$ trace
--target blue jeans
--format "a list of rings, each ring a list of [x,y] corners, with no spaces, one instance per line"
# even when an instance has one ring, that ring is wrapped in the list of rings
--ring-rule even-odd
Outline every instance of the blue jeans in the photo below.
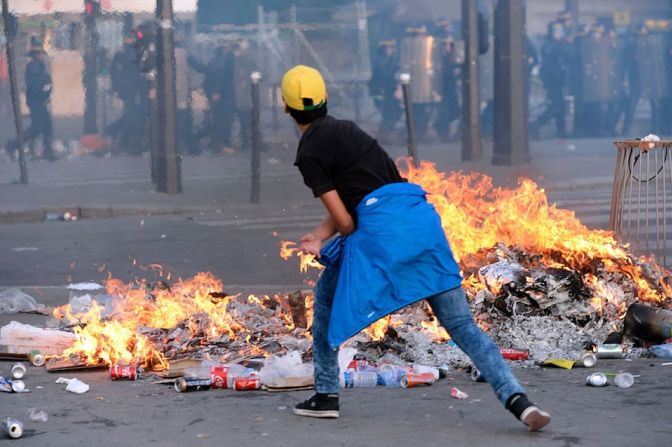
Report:
[[[502,357],[496,344],[475,324],[462,287],[434,295],[427,300],[439,321],[462,351],[467,354],[486,380],[491,385],[499,400],[504,404],[512,394],[525,392]],[[335,264],[326,268],[315,288],[314,317],[312,330],[315,373],[315,388],[318,393],[339,393],[339,377],[338,350],[330,348],[327,337],[331,309],[339,274],[339,266]]]

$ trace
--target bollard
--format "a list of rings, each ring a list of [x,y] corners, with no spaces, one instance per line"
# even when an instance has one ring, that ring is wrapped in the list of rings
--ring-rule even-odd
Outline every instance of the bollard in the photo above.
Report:
[[[260,199],[260,152],[261,148],[260,115],[259,84],[261,80],[262,76],[260,72],[256,71],[250,74],[252,82],[251,86],[252,104],[251,154],[251,203],[259,203]]]
[[[407,134],[407,146],[408,156],[412,158],[414,166],[418,166],[419,163],[417,155],[415,131],[412,109],[410,86],[411,77],[409,73],[403,73],[399,75],[402,88],[406,120]]]

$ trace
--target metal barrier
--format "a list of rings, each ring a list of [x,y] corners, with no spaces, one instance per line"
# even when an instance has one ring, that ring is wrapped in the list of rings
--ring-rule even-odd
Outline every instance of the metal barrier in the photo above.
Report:
[[[672,198],[672,141],[619,141],[614,143],[618,151],[613,186],[609,226],[623,242],[629,242],[636,253],[643,254],[654,254],[660,264],[667,265],[667,211],[672,209],[672,203],[668,203]],[[652,250],[655,241],[655,252]]]

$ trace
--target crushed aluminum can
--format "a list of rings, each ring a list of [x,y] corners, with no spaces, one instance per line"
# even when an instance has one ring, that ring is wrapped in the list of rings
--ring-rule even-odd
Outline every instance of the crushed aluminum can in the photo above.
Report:
[[[219,365],[211,367],[210,376],[212,384],[212,388],[224,389],[228,388],[228,374],[230,367],[223,365]]]
[[[581,355],[580,359],[575,362],[576,366],[581,366],[587,368],[592,368],[597,362],[597,356],[592,352],[585,352]]]
[[[452,397],[460,400],[464,400],[468,398],[468,394],[462,391],[455,387],[452,387],[450,393]]]
[[[403,388],[408,388],[420,386],[425,386],[432,385],[435,381],[434,374],[430,372],[428,373],[413,373],[409,372],[404,376],[402,377],[400,383]]]
[[[608,385],[607,376],[603,373],[594,373],[590,375],[589,375],[586,380],[586,384],[589,386],[598,387],[603,387]]]
[[[175,382],[174,387],[177,392],[203,391],[211,389],[211,381],[208,379],[200,379],[179,377]]]
[[[109,370],[110,376],[112,380],[119,380],[123,379],[132,380],[136,380],[138,377],[138,369],[136,366],[112,365]]]
[[[19,362],[14,365],[13,366],[11,370],[12,377],[15,379],[21,379],[25,377],[26,373],[26,368],[24,364]]]
[[[529,360],[529,350],[521,350],[509,348],[500,348],[500,353],[504,359],[516,361],[525,360]]]
[[[33,366],[39,367],[44,365],[46,360],[43,354],[42,354],[37,350],[33,350],[27,354],[27,357]]]
[[[0,392],[13,393],[17,393],[28,392],[25,387],[25,383],[21,380],[16,379],[14,380],[9,380],[1,376],[0,377]]]
[[[23,424],[19,421],[13,418],[6,418],[3,422],[1,427],[6,436],[12,439],[17,439],[21,437],[23,433]]]
[[[600,344],[594,346],[593,349],[598,359],[622,359],[624,356],[623,347],[619,344]]]
[[[237,391],[256,390],[261,388],[260,378],[253,376],[248,377],[236,377],[233,384],[233,388]]]
[[[475,382],[486,382],[485,378],[483,377],[481,373],[477,368],[473,367],[472,367],[470,375],[471,379]]]
[[[10,381],[12,390],[12,392],[17,393],[27,392],[25,385],[25,383],[21,380],[16,379],[18,380],[14,380]]]

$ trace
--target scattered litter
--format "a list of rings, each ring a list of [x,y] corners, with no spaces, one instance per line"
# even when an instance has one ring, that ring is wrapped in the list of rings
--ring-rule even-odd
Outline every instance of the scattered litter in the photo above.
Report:
[[[457,399],[462,400],[468,399],[468,394],[462,391],[455,387],[452,387],[450,393],[452,397]]]
[[[61,384],[67,384],[65,389],[70,392],[79,394],[86,393],[90,389],[89,385],[83,382],[76,378],[69,379],[67,378],[59,377],[54,383]]]
[[[44,355],[60,355],[66,349],[70,347],[77,337],[74,333],[50,329],[44,329],[13,321],[8,324],[0,328],[0,345],[7,346],[10,352],[26,353],[37,350]]]
[[[401,379],[401,384],[402,388],[407,388],[421,386],[427,386],[432,385],[435,381],[434,376],[431,372],[427,373],[415,373],[407,372]]]
[[[46,411],[37,409],[38,408],[29,408],[26,413],[31,421],[36,421],[47,422],[48,420],[48,415]]]
[[[574,366],[575,362],[574,360],[566,359],[548,359],[540,363],[540,366],[552,366],[570,370]]]
[[[22,380],[14,379],[7,379],[1,376],[0,377],[0,392],[11,393],[19,393],[30,392],[30,390],[26,389],[25,384]]]
[[[39,251],[39,248],[35,247],[15,247],[10,250],[17,252],[32,252]]]
[[[0,292],[0,314],[12,314],[21,312],[26,313],[38,313],[45,314],[45,306],[37,303],[33,297],[16,288],[11,288]]]
[[[672,311],[654,307],[640,303],[633,303],[628,309],[624,321],[624,334],[646,341],[650,341],[654,343],[664,343],[672,334]]]
[[[279,405],[278,410],[286,410],[287,408],[287,406],[280,406]]]
[[[83,283],[79,283],[69,284],[66,288],[70,290],[87,291],[99,290],[104,288],[103,286],[97,283],[91,282],[81,282]]]
[[[614,378],[614,382],[618,388],[630,388],[634,384],[635,380],[633,375],[624,371],[623,373],[617,373]]]
[[[305,384],[312,384],[313,380],[313,373],[314,369],[312,363],[303,363],[299,351],[291,351],[283,356],[271,355],[264,361],[264,365],[259,372],[259,376],[262,384],[272,387],[278,388],[287,383],[287,379],[296,378],[300,378],[304,380],[300,381]]]
[[[587,385],[595,387],[600,387],[607,386],[608,384],[607,376],[603,373],[593,373],[587,377],[586,382]]]
[[[212,385],[212,381],[208,379],[188,378],[180,377],[175,381],[174,386],[175,390],[180,393],[194,391],[205,391],[210,389]]]
[[[2,430],[8,438],[17,439],[21,437],[23,433],[23,424],[19,421],[12,418],[8,418],[3,421],[2,426]]]
[[[26,373],[26,368],[24,364],[20,362],[13,365],[11,371],[12,377],[15,379],[22,379],[25,377]]]
[[[666,343],[668,344],[656,345],[649,347],[649,352],[655,356],[661,358],[668,359],[672,359],[672,343]]]

